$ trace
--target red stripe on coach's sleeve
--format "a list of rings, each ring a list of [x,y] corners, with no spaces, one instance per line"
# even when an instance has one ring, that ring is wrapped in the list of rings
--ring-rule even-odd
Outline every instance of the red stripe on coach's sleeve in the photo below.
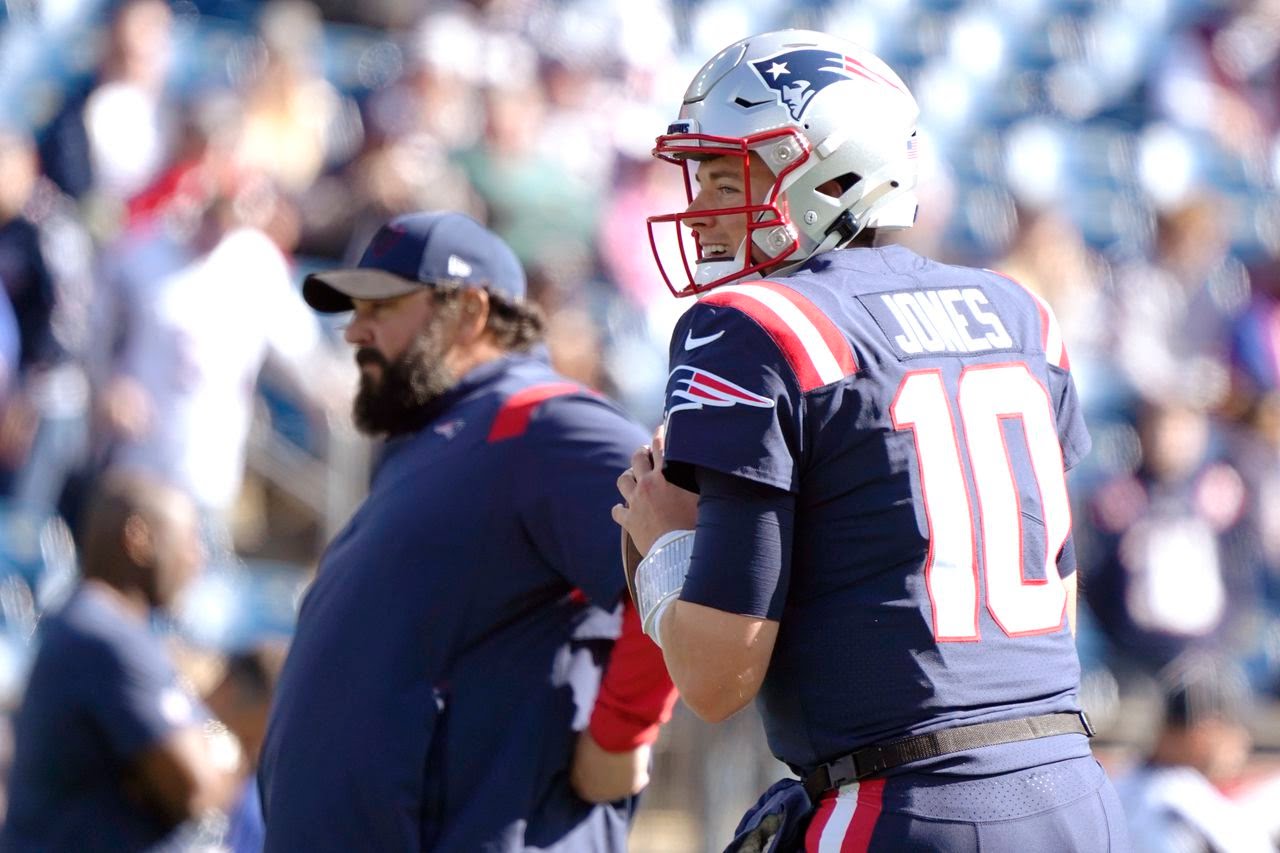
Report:
[[[846,337],[842,334],[829,317],[808,299],[792,289],[776,283],[767,281],[752,282],[773,291],[787,298],[816,328],[842,371],[846,376],[857,372],[858,368],[852,348]]]
[[[499,410],[493,422],[487,439],[489,444],[520,436],[527,430],[533,414],[537,407],[548,399],[573,393],[583,390],[579,385],[567,383],[551,383],[529,387],[517,392],[507,399]]]
[[[656,741],[662,724],[670,719],[678,694],[666,669],[662,652],[643,632],[639,616],[628,596],[624,601],[622,631],[613,648],[597,697],[588,728],[596,742],[608,752],[625,752]]]
[[[791,368],[803,393],[825,385],[804,346],[788,324],[770,308],[759,301],[744,294],[727,291],[713,291],[701,302],[735,308],[753,319],[775,343]]]

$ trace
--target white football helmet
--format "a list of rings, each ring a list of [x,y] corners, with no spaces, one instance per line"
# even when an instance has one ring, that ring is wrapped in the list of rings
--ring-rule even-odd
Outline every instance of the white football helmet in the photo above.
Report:
[[[913,226],[917,209],[916,125],[919,108],[901,79],[880,58],[850,42],[813,31],[786,30],[749,37],[725,48],[700,69],[685,93],[679,117],[657,141],[653,155],[682,166],[689,203],[694,199],[693,173],[698,161],[727,155],[741,158],[745,181],[750,186],[749,155],[755,151],[775,176],[767,196],[740,206],[654,216],[647,220],[655,258],[666,283],[678,297],[693,294],[754,274],[767,266],[784,273],[817,254],[845,245],[865,228],[901,229]],[[748,234],[732,258],[706,258],[695,236],[696,269],[691,269],[682,224],[690,216],[746,215]],[[664,266],[659,227],[674,228],[685,273],[674,278]],[[817,189],[833,180],[840,189],[838,196]]]

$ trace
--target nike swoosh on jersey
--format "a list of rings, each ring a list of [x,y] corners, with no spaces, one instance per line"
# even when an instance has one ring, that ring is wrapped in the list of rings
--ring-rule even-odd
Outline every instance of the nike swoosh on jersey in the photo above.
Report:
[[[717,340],[724,335],[725,330],[721,330],[715,334],[701,337],[694,337],[691,331],[687,334],[683,349],[690,351],[711,343]]]

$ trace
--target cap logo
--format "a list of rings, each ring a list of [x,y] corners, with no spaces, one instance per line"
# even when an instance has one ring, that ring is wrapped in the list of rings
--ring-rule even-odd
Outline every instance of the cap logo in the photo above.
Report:
[[[403,228],[390,224],[383,227],[378,233],[370,245],[368,250],[371,257],[378,258],[387,254],[405,237],[406,232]]]
[[[450,277],[457,278],[467,278],[472,274],[473,269],[470,263],[455,255],[450,255],[447,262],[447,272]]]
[[[902,91],[899,85],[856,59],[845,55],[817,49],[798,49],[783,51],[750,64],[759,79],[775,92],[780,104],[787,106],[793,119],[799,121],[815,94],[833,83],[861,78]]]

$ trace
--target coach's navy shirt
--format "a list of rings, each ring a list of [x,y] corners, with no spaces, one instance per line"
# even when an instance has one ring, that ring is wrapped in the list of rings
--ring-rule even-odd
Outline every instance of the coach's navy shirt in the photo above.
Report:
[[[1075,570],[1064,474],[1090,447],[1056,322],[1047,305],[1015,283],[993,272],[937,264],[900,247],[827,252],[777,282],[750,282],[714,289],[684,315],[672,338],[667,404],[666,474],[677,483],[694,488],[696,468],[710,469],[783,490],[795,497],[795,530],[789,571],[744,573],[740,567],[695,558],[681,598],[729,612],[780,620],[779,634],[759,700],[772,751],[795,768],[809,769],[863,746],[956,725],[1078,709],[1079,666],[1064,609],[1063,577]],[[991,748],[944,761],[952,772],[996,772],[1088,752],[1083,736],[1064,736],[1030,747]]]
[[[22,704],[15,720],[15,757],[8,784],[9,806],[0,842],[3,851],[153,851],[177,849],[169,822],[130,794],[128,780],[132,765],[139,755],[179,728],[196,724],[204,718],[204,710],[181,689],[163,644],[144,623],[126,615],[105,591],[87,584],[78,588],[61,611],[47,618],[41,628],[41,643]]]
[[[592,807],[573,796],[566,777],[576,733],[588,720],[607,653],[621,625],[614,610],[624,588],[611,509],[616,500],[616,479],[646,435],[608,402],[560,378],[539,357],[509,356],[476,369],[434,406],[432,420],[419,432],[389,442],[376,469],[368,498],[327,550],[300,612],[296,636],[279,684],[260,771],[269,851],[344,850],[407,851],[624,850],[628,817],[621,805]]]

